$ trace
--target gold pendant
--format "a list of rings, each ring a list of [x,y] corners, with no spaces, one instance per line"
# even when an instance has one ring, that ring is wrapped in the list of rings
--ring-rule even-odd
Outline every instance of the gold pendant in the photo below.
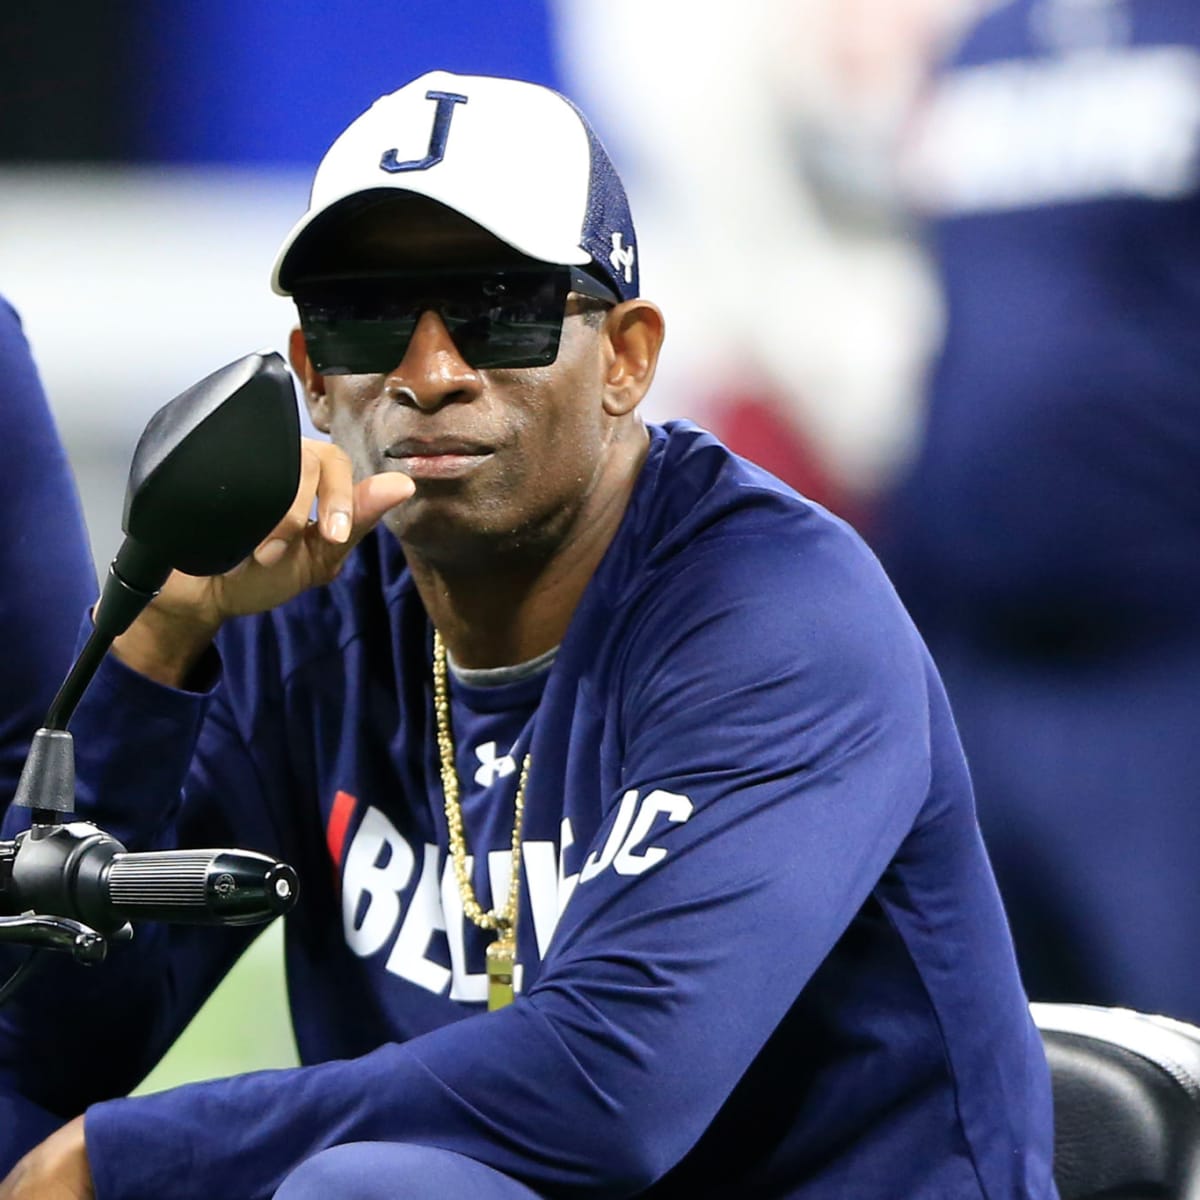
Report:
[[[514,998],[515,940],[510,936],[502,935],[486,947],[486,961],[488,981],[488,1010],[494,1011],[512,1003]]]

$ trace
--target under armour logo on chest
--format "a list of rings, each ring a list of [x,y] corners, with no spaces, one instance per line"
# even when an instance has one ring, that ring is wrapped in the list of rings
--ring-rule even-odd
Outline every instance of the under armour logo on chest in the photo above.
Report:
[[[497,780],[513,774],[517,766],[511,755],[497,755],[497,744],[493,740],[482,744],[475,749],[475,753],[481,764],[474,774],[474,781],[482,787],[489,787]]]

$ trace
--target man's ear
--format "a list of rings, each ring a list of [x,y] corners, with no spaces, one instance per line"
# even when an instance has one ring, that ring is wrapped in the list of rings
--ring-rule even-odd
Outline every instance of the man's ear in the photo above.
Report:
[[[302,330],[297,327],[292,329],[289,339],[289,359],[293,370],[301,382],[310,417],[315,428],[323,433],[329,434],[331,416],[325,388],[325,379],[314,368],[308,355]]]
[[[618,304],[609,313],[604,326],[604,335],[608,341],[609,353],[603,401],[605,411],[614,416],[623,416],[633,411],[641,401],[653,380],[665,330],[664,317],[656,305],[641,299],[635,299]]]

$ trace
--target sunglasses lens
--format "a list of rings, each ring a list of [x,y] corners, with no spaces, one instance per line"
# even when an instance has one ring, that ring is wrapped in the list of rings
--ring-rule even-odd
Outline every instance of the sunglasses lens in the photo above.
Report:
[[[310,359],[320,374],[378,374],[392,371],[403,358],[421,315],[431,309],[439,314],[464,360],[475,369],[498,369],[548,365],[557,357],[570,274],[562,269],[517,270],[462,277],[402,275],[353,280],[316,280],[297,286],[296,298]]]
[[[390,372],[403,358],[415,327],[415,321],[391,321],[386,323],[365,319],[349,318],[327,313],[304,315],[302,311],[301,323],[309,356],[315,369],[322,375],[378,374]]]
[[[562,322],[561,314],[539,320],[529,316],[513,317],[490,312],[487,316],[456,320],[452,317],[443,317],[459,352],[471,366],[481,369],[503,369],[547,365],[553,362],[557,356]]]

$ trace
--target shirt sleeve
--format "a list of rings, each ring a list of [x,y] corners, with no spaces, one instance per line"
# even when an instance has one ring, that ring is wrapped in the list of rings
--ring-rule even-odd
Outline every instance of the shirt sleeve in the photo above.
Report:
[[[0,508],[0,624],[5,636],[4,670],[0,671],[0,808],[6,807],[13,796],[28,747],[70,665],[74,634],[80,615],[96,594],[94,569],[75,483],[16,312],[0,297],[0,414],[5,432],[0,445],[0,468],[4,477],[5,499]]]
[[[0,416],[6,433],[0,445],[0,465],[5,483],[5,502],[0,508],[0,624],[5,636],[4,668],[0,673],[0,813],[9,806],[31,741],[70,665],[74,633],[81,613],[95,595],[95,576],[76,486],[19,319],[10,305],[0,297]],[[19,1094],[12,1080],[0,1070],[0,1172],[53,1129],[60,1120]],[[7,961],[14,967],[20,956],[9,955]]]
[[[157,1196],[206,1197],[218,1192],[266,1198],[298,1163],[326,1146],[357,1140],[413,1141],[459,1151],[524,1181],[541,1194],[636,1195],[669,1169],[695,1143],[872,889],[916,819],[930,787],[928,709],[922,648],[881,573],[857,541],[843,533],[824,538],[801,561],[753,537],[696,554],[659,589],[628,630],[620,673],[624,788],[590,848],[535,985],[504,1011],[478,1015],[356,1059],[189,1086],[159,1096],[99,1104],[87,1113],[87,1139],[100,1200]],[[624,837],[618,829],[629,796],[636,811]]]

